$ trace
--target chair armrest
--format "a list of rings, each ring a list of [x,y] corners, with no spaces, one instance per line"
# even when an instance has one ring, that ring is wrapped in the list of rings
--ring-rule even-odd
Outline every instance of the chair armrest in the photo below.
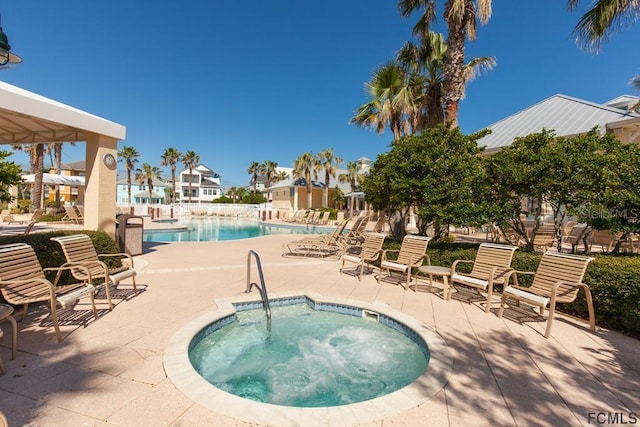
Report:
[[[399,250],[392,250],[386,249],[388,250],[384,250],[382,254],[382,261],[386,261],[387,259],[387,253],[396,252],[394,253],[399,253]]]
[[[126,253],[115,253],[111,254],[98,254],[98,257],[118,257],[127,258],[131,268],[134,268],[134,261],[132,256]]]
[[[456,268],[459,263],[471,263],[471,264],[475,263],[475,260],[455,260],[452,265],[451,267],[452,273],[454,273],[456,272]]]
[[[53,284],[48,280],[44,278],[35,278],[31,279],[19,279],[7,281],[0,281],[0,289],[6,301],[11,304],[15,304],[20,305],[25,303],[22,301],[11,298],[11,295],[4,291],[5,288],[10,289],[14,286],[18,286],[31,283],[38,282],[40,283],[40,287],[44,288],[48,290],[50,294],[50,298],[55,298],[55,288]]]
[[[518,281],[518,274],[535,276],[535,272],[524,271],[520,271],[512,269],[509,273],[509,275],[505,281],[505,286],[507,286],[509,282],[509,278],[512,277],[514,278],[514,283],[512,287],[518,289],[523,289],[519,286]]]
[[[73,263],[66,263],[59,267],[53,267],[43,268],[43,272],[52,271],[57,271],[56,276],[52,285],[56,287],[59,280],[63,271],[74,269],[81,269],[87,276],[87,283],[91,283],[92,279],[91,274],[89,270],[85,264]]]

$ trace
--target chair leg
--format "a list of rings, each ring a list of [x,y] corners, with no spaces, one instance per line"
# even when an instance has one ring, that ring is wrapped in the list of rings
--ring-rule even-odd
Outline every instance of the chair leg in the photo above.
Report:
[[[132,276],[132,280],[133,286],[135,292],[138,293],[137,287],[136,284],[135,276],[136,275]]]
[[[554,318],[555,310],[555,300],[554,300],[550,302],[550,304],[549,311],[546,328],[544,336],[546,337],[544,338],[549,338]],[[541,315],[544,311],[544,308],[545,307],[541,306]]]
[[[11,316],[9,316],[6,320],[11,324],[12,330],[12,359],[13,361],[16,357],[17,351],[17,324],[15,319]]]
[[[595,317],[593,304],[591,292],[589,287],[585,285],[584,287],[586,299],[588,307],[589,317],[589,326],[591,331],[595,333]]]
[[[489,283],[487,290],[487,303],[485,311],[487,314],[490,313],[492,298],[493,289],[492,288],[492,283]]]
[[[56,334],[58,342],[62,342],[62,337],[58,322],[57,309],[56,305],[57,303],[55,299],[51,299],[50,303],[51,307],[51,311],[52,321]]]
[[[502,318],[505,306],[506,299],[506,295],[503,293],[501,300],[500,308],[497,314],[498,318]]]
[[[93,311],[95,320],[96,319],[98,319],[97,309],[96,309],[94,293],[95,293],[95,289],[94,292],[90,294],[90,297]]]
[[[358,276],[359,281],[361,281],[364,271],[364,262],[361,263],[359,278]]]

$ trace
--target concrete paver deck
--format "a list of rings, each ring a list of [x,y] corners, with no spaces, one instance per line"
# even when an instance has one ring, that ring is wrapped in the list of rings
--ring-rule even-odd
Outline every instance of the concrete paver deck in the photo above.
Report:
[[[640,414],[640,341],[599,328],[596,334],[590,333],[585,322],[560,317],[556,320],[550,340],[543,337],[544,325],[537,317],[506,309],[503,320],[496,317],[498,299],[493,300],[492,314],[484,314],[484,301],[471,292],[454,292],[451,301],[442,300],[441,290],[422,285],[417,292],[384,282],[379,285],[372,274],[365,274],[361,282],[353,275],[339,273],[339,261],[281,257],[281,245],[297,236],[272,236],[235,241],[183,243],[145,243],[145,254],[135,258],[139,271],[137,282],[142,291],[136,295],[128,291],[130,280],[120,285],[120,295],[129,299],[116,301],[116,307],[109,313],[105,300],[99,300],[100,318],[93,320],[88,303],[81,301],[62,321],[63,343],[57,343],[44,306],[32,307],[26,320],[19,323],[18,356],[11,361],[8,334],[0,341],[0,351],[8,372],[0,378],[0,408],[11,425],[182,426],[242,426],[250,424],[196,404],[177,389],[165,374],[162,361],[164,348],[178,329],[195,318],[216,308],[215,299],[242,295],[246,285],[246,254],[251,248],[260,254],[270,297],[282,292],[308,289],[323,295],[387,305],[414,317],[440,334],[448,345],[453,359],[453,372],[447,385],[426,403],[365,425],[387,426],[428,425],[438,426],[527,425],[589,425],[612,419],[631,421]]]

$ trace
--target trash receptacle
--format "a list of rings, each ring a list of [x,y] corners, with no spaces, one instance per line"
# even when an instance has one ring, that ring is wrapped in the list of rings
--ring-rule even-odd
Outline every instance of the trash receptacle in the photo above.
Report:
[[[133,256],[143,254],[143,217],[126,214],[122,214],[117,217],[117,242],[121,251]]]

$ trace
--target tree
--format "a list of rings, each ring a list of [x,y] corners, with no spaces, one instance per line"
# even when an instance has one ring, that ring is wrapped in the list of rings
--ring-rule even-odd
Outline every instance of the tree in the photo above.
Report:
[[[329,189],[331,177],[336,177],[338,167],[343,161],[341,158],[334,155],[333,148],[329,148],[318,153],[319,163],[320,161],[321,166],[325,173],[325,179],[323,193],[323,207],[329,207]]]
[[[629,27],[635,23],[640,15],[640,1],[636,0],[600,0],[594,1],[593,7],[582,16],[573,31],[577,42],[581,47],[587,50],[597,52],[601,49],[602,42],[607,40],[613,33],[623,28]],[[579,5],[581,0],[568,0],[568,6],[570,10],[575,10]]]
[[[347,163],[346,168],[347,172],[338,176],[339,182],[344,183],[349,183],[351,192],[350,207],[350,216],[354,216],[353,215],[355,200],[355,193],[357,189],[358,181],[358,175],[361,168],[361,163],[352,161]]]
[[[276,172],[278,165],[275,161],[268,160],[259,165],[259,170],[261,175],[265,176],[265,186],[268,191],[271,184],[273,177]]]
[[[33,211],[42,207],[43,187],[44,161],[45,146],[41,143],[36,144],[18,145],[13,146],[14,149],[26,152],[29,156],[30,171],[34,176],[34,182],[32,186],[31,197],[31,202],[30,209]]]
[[[158,167],[149,165],[148,163],[143,163],[141,168],[136,169],[135,179],[138,183],[142,185],[146,184],[148,189],[149,195],[149,204],[153,204],[153,180],[160,180],[162,171]]]
[[[194,151],[190,150],[184,154],[182,158],[182,162],[185,168],[189,169],[188,193],[188,202],[191,203],[192,195],[192,183],[193,177],[192,173],[194,169],[198,166],[200,159],[199,155],[197,155]]]
[[[248,174],[252,175],[253,192],[257,192],[257,186],[256,188],[258,175],[260,172],[260,165],[257,161],[253,161],[248,168],[247,171]]]
[[[306,186],[307,196],[307,208],[311,210],[312,204],[312,189],[313,191],[312,173],[315,173],[318,162],[317,157],[311,153],[305,152],[298,157],[294,162],[293,169],[293,176],[296,178],[304,178]]]
[[[409,85],[413,88],[414,102],[417,106],[412,122],[413,133],[428,127],[434,127],[445,122],[444,115],[444,65],[446,58],[447,46],[442,35],[428,30],[424,33],[419,33],[419,45],[409,41],[397,52],[397,59],[411,74],[411,80],[415,82]],[[466,86],[482,71],[491,70],[495,65],[495,59],[491,57],[479,57],[471,60],[464,65],[464,84],[462,91],[461,99],[464,98]]]
[[[128,146],[123,146],[118,152],[118,161],[124,161],[127,174],[127,190],[129,205],[132,202],[131,195],[132,175],[131,177],[131,173],[136,170],[135,165],[138,161],[139,155],[138,151],[134,147]]]
[[[362,185],[366,199],[376,209],[385,210],[390,217],[396,215],[401,218],[392,228],[395,237],[400,238],[406,234],[406,214],[415,206],[418,217],[418,229],[420,234],[425,234],[428,228],[433,227],[435,239],[440,239],[448,224],[465,225],[475,225],[481,223],[484,210],[483,200],[480,193],[481,185],[485,178],[477,142],[486,132],[469,135],[464,135],[458,130],[441,125],[435,128],[430,128],[418,135],[407,136],[391,143],[391,149],[376,159]]]
[[[444,7],[444,20],[448,27],[447,42],[447,52],[444,62],[444,82],[445,120],[452,129],[458,126],[458,108],[459,102],[464,96],[464,89],[466,84],[465,73],[465,39],[475,40],[477,20],[484,24],[488,22],[492,12],[492,0],[446,0]],[[416,35],[424,34],[430,25],[434,23],[436,17],[435,10],[436,0],[399,0],[399,7],[401,16],[408,17],[415,11],[422,10],[423,13],[413,30]]]
[[[8,188],[10,186],[16,186],[22,182],[21,172],[21,167],[12,161],[5,161],[5,159],[12,155],[12,152],[0,150],[0,202],[7,203],[12,202],[12,197]]]
[[[176,185],[176,166],[178,161],[180,161],[182,154],[180,151],[174,148],[166,148],[161,156],[162,161],[161,162],[161,166],[170,166],[172,181],[171,197],[170,198],[171,203],[175,203]]]
[[[409,119],[414,111],[415,107],[411,93],[415,90],[410,87],[409,73],[396,62],[391,62],[378,68],[369,82],[365,83],[365,90],[371,100],[358,108],[348,123],[375,130],[378,134],[382,134],[388,125],[394,135],[394,139],[398,139],[403,135],[409,133],[410,125]]]

